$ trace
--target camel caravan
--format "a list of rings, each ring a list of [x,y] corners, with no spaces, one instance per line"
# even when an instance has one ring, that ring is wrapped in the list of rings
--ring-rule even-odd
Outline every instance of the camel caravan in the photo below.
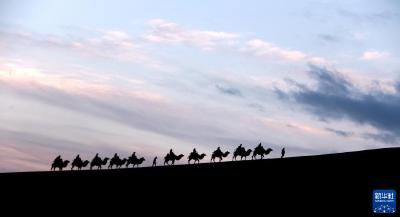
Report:
[[[71,170],[75,169],[80,170],[88,166],[89,166],[90,170],[94,168],[100,170],[104,166],[108,165],[107,169],[111,169],[115,168],[120,169],[125,165],[125,168],[129,168],[131,164],[133,168],[138,167],[145,161],[145,157],[137,157],[135,152],[133,152],[132,155],[127,158],[120,158],[116,152],[111,159],[107,157],[102,159],[97,152],[95,156],[90,162],[87,160],[82,160],[78,154],[71,164]],[[246,150],[241,144],[237,147],[233,153],[232,161],[236,161],[240,156],[240,160],[247,160],[247,157],[251,157],[252,160],[258,159],[262,159],[273,151],[270,147],[266,149],[260,143],[254,150],[248,149]],[[171,148],[164,158],[164,165],[174,165],[176,161],[180,160],[185,156],[182,154],[176,155]],[[192,152],[188,155],[187,160],[189,165],[193,160],[193,164],[198,164],[207,156],[205,153],[199,154],[195,148],[194,148]],[[54,171],[57,169],[61,171],[62,170],[67,167],[70,161],[66,160],[64,161],[60,156],[56,157],[51,166],[51,170]],[[215,162],[216,159],[219,159],[219,163],[231,153],[228,151],[223,152],[219,147],[214,151],[212,152],[210,162]],[[157,157],[154,157],[152,167],[157,166]],[[285,149],[283,148],[281,152],[281,158],[283,158],[285,154]]]

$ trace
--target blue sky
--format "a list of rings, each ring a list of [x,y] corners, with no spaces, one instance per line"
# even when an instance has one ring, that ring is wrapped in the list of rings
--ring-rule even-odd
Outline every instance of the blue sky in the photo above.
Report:
[[[60,153],[69,160],[79,153],[84,158],[91,159],[97,151],[103,156],[110,156],[116,152],[125,157],[134,151],[147,158],[146,165],[150,163],[153,156],[163,156],[171,147],[178,153],[187,153],[196,146],[199,151],[209,153],[218,146],[230,150],[241,143],[252,149],[260,142],[276,150],[270,156],[279,158],[279,148],[286,147],[288,156],[308,155],[397,146],[400,136],[399,58],[400,54],[399,36],[400,4],[395,0],[357,1],[214,1],[120,1],[0,1],[0,154],[0,171],[47,170],[52,159]]]

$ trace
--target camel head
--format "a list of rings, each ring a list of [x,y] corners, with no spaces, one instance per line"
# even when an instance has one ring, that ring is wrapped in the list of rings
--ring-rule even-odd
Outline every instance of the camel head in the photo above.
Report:
[[[140,164],[144,162],[145,160],[144,156],[143,158],[142,156],[139,160],[139,162]]]
[[[247,156],[251,154],[252,150],[250,149],[248,149],[245,154],[247,155]]]
[[[86,167],[89,163],[88,159],[87,161],[86,159],[82,164],[83,167]]]
[[[227,152],[223,153],[223,157],[227,157],[230,153],[229,151],[225,151]]]
[[[207,154],[203,153],[199,156],[199,159],[203,159],[206,155]]]
[[[181,154],[177,156],[176,159],[179,160],[185,155]]]
[[[269,153],[274,150],[270,148],[269,148],[265,151],[268,153]]]
[[[104,165],[106,165],[109,159],[107,156],[106,158],[104,158],[101,164]]]
[[[68,166],[66,165],[68,165],[70,161],[69,160],[65,160],[63,163],[62,167],[64,167],[64,168]]]

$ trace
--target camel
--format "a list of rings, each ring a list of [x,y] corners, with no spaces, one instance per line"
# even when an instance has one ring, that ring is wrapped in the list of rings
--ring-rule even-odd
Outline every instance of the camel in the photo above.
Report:
[[[241,161],[244,157],[246,161],[246,158],[251,154],[252,150],[250,149],[249,148],[246,152],[245,148],[238,148],[238,150],[237,148],[233,154],[233,156],[232,160],[236,160],[237,156],[240,156],[241,157]]]
[[[219,158],[219,162],[221,162],[221,160],[229,155],[230,153],[231,152],[227,151],[224,153],[221,151],[219,147],[218,148],[218,149],[213,152],[211,156],[211,162],[215,162],[215,158]]]
[[[188,157],[188,164],[190,164],[190,161],[193,160],[194,160],[194,165],[197,161],[199,165],[200,160],[201,160],[207,155],[204,153],[200,155],[196,152],[192,152]]]
[[[121,168],[123,164],[124,165],[127,161],[126,157],[125,159],[124,157],[123,159],[119,161],[116,165],[117,168]]]
[[[140,159],[136,158],[129,157],[126,164],[126,167],[129,167],[130,164],[132,164],[134,169],[135,166],[139,167],[139,165],[143,163],[145,160],[145,158],[144,157],[138,158]]]
[[[174,165],[175,161],[177,161],[181,159],[181,158],[185,155],[181,154],[177,156],[176,155],[172,153],[173,154],[168,153],[164,158],[164,166],[165,164],[170,165],[169,162],[170,161],[171,161],[171,165]]]
[[[252,157],[252,159],[258,159],[256,158],[258,154],[259,155],[262,157],[259,159],[263,159],[264,155],[267,155],[272,151],[274,150],[270,148],[269,147],[266,151],[264,148],[261,144],[261,142],[254,150]]]
[[[62,171],[64,167],[65,169],[68,165],[70,161],[66,160],[65,161],[59,160],[61,161],[56,161],[52,163],[51,169],[52,171],[54,170],[55,172],[56,168],[59,168],[60,171]]]
[[[77,169],[80,170],[85,167],[89,164],[89,161],[88,160],[82,161],[84,162],[75,159],[74,160],[71,165],[72,165],[71,170],[75,169],[73,168],[75,167],[79,168]]]
[[[114,156],[110,161],[109,164],[108,169],[112,169],[115,164],[116,168],[121,168],[121,166],[125,164],[127,160],[126,158],[121,159],[118,157],[115,158]]]
[[[93,167],[97,166],[97,169],[101,169],[102,167],[102,166],[106,165],[109,159],[108,157],[104,158],[103,161],[100,157],[99,158],[97,154],[94,159],[90,162],[90,169],[92,170]]]

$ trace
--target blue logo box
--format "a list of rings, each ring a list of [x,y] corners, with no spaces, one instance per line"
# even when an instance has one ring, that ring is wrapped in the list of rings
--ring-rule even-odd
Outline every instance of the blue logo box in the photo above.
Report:
[[[373,200],[373,204],[372,208],[374,213],[381,214],[395,213],[396,211],[396,191],[391,189],[379,189],[373,191],[373,196],[372,194]]]

